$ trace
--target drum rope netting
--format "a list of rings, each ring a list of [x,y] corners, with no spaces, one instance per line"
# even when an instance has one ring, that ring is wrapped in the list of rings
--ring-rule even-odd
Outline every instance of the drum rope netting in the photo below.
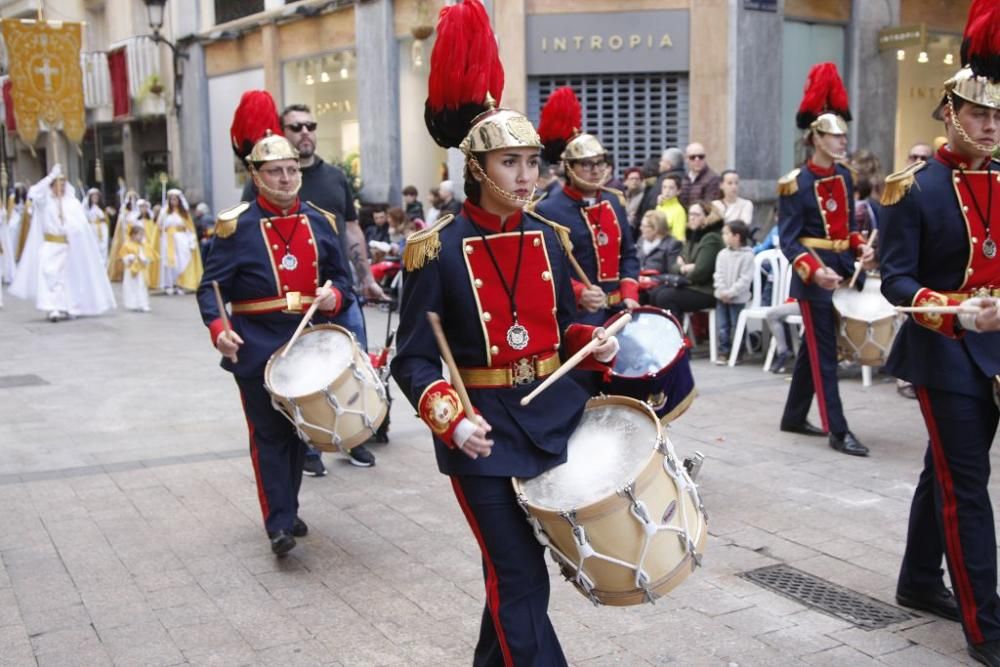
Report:
[[[309,422],[304,417],[300,406],[292,399],[286,399],[294,406],[294,414],[289,414],[288,410],[272,396],[271,400],[272,406],[288,419],[295,428],[299,438],[306,442],[312,442],[312,438],[303,430],[307,427],[330,436],[330,443],[339,448],[343,439],[336,431],[337,423],[342,415],[358,415],[365,427],[374,435],[376,428],[373,420],[378,411],[378,404],[370,410],[366,391],[362,390],[358,392],[360,399],[360,408],[352,409],[342,406],[336,396],[332,394],[329,386],[320,391],[337,417],[329,428]],[[381,403],[387,402],[385,387],[367,360],[361,369],[354,358],[348,366],[352,375],[363,387],[368,384],[373,384]],[[354,335],[350,334],[353,343],[357,344]]]
[[[886,345],[879,342],[875,334],[875,329],[883,320],[865,322],[866,328],[864,341],[859,344],[852,340],[847,331],[848,318],[841,316],[838,323],[839,334],[838,343],[844,356],[852,360],[861,359],[863,350],[869,346],[879,350],[882,361],[886,360],[904,317],[895,317],[891,324],[893,332]]]
[[[679,526],[654,522],[645,503],[635,495],[635,481],[630,479],[616,494],[630,501],[629,513],[642,527],[643,541],[637,562],[631,563],[597,551],[589,541],[584,526],[576,522],[576,510],[561,511],[559,515],[570,524],[578,557],[576,561],[554,545],[539,520],[531,515],[525,494],[518,494],[517,500],[525,513],[535,536],[542,545],[550,550],[563,572],[564,576],[597,606],[602,602],[595,593],[594,581],[585,573],[584,564],[591,558],[608,562],[633,571],[635,589],[643,591],[648,602],[655,603],[656,598],[650,586],[652,584],[644,566],[653,539],[661,532],[676,533],[686,557],[664,578],[669,579],[689,563],[692,571],[701,565],[701,555],[695,546],[702,534],[692,535],[691,518],[682,497],[687,494],[704,519],[700,529],[707,529],[707,517],[696,485],[683,467],[678,465],[676,455],[668,438],[659,436],[656,448],[663,456],[663,469],[674,485],[677,497],[671,504],[679,518]],[[664,513],[668,521],[674,517],[669,509]]]

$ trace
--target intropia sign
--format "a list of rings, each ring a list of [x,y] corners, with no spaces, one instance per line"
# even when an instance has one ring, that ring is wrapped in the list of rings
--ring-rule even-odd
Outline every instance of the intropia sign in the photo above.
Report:
[[[529,15],[526,22],[527,54],[527,71],[528,75],[649,71],[686,71],[689,66],[689,12],[685,9],[660,11],[615,13],[596,13]]]

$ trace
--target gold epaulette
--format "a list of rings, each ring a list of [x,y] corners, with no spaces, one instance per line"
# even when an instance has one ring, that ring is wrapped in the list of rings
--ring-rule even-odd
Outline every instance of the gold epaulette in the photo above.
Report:
[[[623,207],[627,207],[627,201],[625,197],[623,192],[617,189],[608,187],[601,187],[601,190],[605,191],[612,194],[616,196]]]
[[[335,214],[322,208],[310,201],[306,201],[306,203],[324,216],[330,224],[333,229],[335,234],[339,234]]]
[[[918,161],[903,169],[890,175],[885,179],[883,193],[881,199],[881,204],[887,206],[893,205],[899,202],[906,194],[915,182],[915,174],[927,164],[923,161]]]
[[[778,180],[777,193],[780,196],[789,196],[795,194],[798,190],[797,178],[800,172],[800,168],[796,168]]]
[[[534,213],[536,208],[538,204],[542,201],[548,196],[548,192],[544,191],[538,198],[533,200],[524,207],[527,211]]]
[[[403,262],[406,270],[411,271],[422,268],[429,261],[437,258],[441,248],[439,236],[440,231],[454,220],[454,215],[446,214],[437,220],[434,225],[426,229],[413,233],[407,238],[403,254]]]
[[[218,213],[214,230],[214,235],[219,238],[227,238],[236,232],[238,219],[251,205],[247,202],[241,202],[230,208],[224,210]]]
[[[573,245],[570,239],[570,229],[562,225],[543,217],[531,209],[530,213],[533,218],[551,227],[555,232],[566,253],[571,254],[573,250]]]

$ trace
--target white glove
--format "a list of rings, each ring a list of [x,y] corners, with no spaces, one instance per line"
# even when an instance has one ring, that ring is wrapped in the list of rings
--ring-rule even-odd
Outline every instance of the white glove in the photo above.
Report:
[[[470,437],[471,437],[479,425],[466,417],[456,426],[452,436],[453,443],[457,449],[461,449]]]
[[[616,336],[613,336],[605,341],[609,344],[606,349],[600,352],[595,351],[594,358],[599,362],[606,363],[612,360],[617,354],[620,348],[620,345]]]
[[[959,322],[964,330],[978,333],[980,330],[976,323],[978,312],[959,312],[958,316]],[[980,308],[989,305],[985,299],[981,297],[975,297],[962,302],[962,306],[973,306]]]

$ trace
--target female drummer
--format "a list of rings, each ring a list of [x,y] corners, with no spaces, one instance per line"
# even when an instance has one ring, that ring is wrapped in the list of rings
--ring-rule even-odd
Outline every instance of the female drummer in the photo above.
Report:
[[[486,601],[474,665],[528,664],[565,666],[566,662],[547,613],[549,583],[543,552],[515,499],[510,477],[533,477],[566,460],[567,442],[583,412],[587,393],[566,375],[525,408],[518,401],[560,365],[560,358],[604,332],[589,326],[570,325],[576,310],[561,234],[566,232],[522,209],[530,200],[538,174],[539,138],[529,121],[517,111],[492,108],[492,99],[501,97],[503,74],[489,22],[479,0],[465,0],[442,11],[432,58],[426,118],[430,133],[441,146],[461,148],[466,157],[465,204],[457,217],[445,216],[432,227],[409,237],[404,254],[405,271],[397,354],[391,365],[393,376],[433,432],[438,469],[450,477],[454,492],[480,546],[486,583]],[[425,318],[428,311],[437,312],[478,418],[465,418],[456,389],[443,378],[438,346]],[[609,363],[618,348],[613,336],[602,342],[593,356]],[[488,62],[471,62],[472,54],[488,54]],[[467,70],[483,74],[476,82],[465,79]],[[591,369],[608,368],[592,358],[586,362]]]
[[[249,430],[251,454],[265,526],[273,553],[280,556],[291,550],[308,529],[297,513],[305,447],[294,427],[273,405],[264,385],[264,368],[271,355],[290,339],[302,316],[301,310],[317,302],[318,311],[312,322],[328,322],[350,301],[350,272],[342,255],[334,217],[299,201],[297,194],[301,184],[297,150],[282,135],[273,99],[265,91],[248,91],[239,102],[231,131],[234,148],[247,165],[260,195],[251,203],[244,202],[218,215],[215,238],[197,295],[203,320],[210,330],[213,343],[223,356],[222,367],[234,374],[241,395]],[[233,304],[231,330],[222,319],[212,286],[217,280],[223,299]],[[329,279],[333,288],[319,288]]]

